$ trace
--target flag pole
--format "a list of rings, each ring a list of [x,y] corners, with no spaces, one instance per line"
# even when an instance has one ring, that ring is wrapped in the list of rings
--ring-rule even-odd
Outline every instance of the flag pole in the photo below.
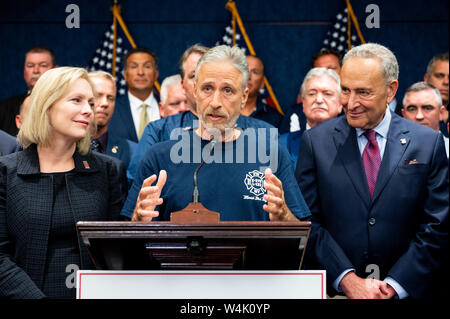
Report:
[[[115,15],[113,13],[113,49],[112,68],[112,73],[113,77],[116,77],[116,57],[117,37],[117,19]],[[115,7],[119,6],[119,8],[117,9],[120,13],[120,7],[117,3],[117,0],[114,0],[114,4],[113,7]],[[112,8],[113,12],[115,10],[117,10]]]
[[[348,11],[352,19],[353,23],[355,26],[358,36],[359,37],[362,44],[364,44],[366,43],[362,34],[360,30],[359,24],[355,14],[353,10],[351,5],[350,0],[346,0]]]
[[[120,6],[119,5],[117,6],[113,6],[112,10],[113,12],[114,17],[116,18],[120,25],[123,31],[126,36],[132,47],[132,48],[136,48],[137,47],[126,26],[120,14],[119,9]],[[155,81],[154,84],[158,91],[159,93],[160,91],[160,85],[158,81]]]
[[[352,47],[351,42],[351,22],[349,6],[349,2],[347,2],[347,39],[348,49],[349,51]]]
[[[243,36],[248,48],[251,55],[256,55],[256,54],[248,36],[245,29],[242,21],[238,12],[234,1],[229,0],[226,5],[225,8],[232,13],[233,17],[235,17],[236,20]],[[267,89],[270,96],[275,104],[277,111],[284,116],[284,114],[274,93],[265,75],[264,78],[264,83]]]

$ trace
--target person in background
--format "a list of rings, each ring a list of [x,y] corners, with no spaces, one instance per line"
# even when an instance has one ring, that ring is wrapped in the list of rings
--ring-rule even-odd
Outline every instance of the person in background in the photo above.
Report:
[[[298,131],[286,133],[280,135],[280,142],[287,147],[295,168],[297,163],[298,155],[301,143],[301,137],[305,131],[318,125],[330,119],[338,116],[342,110],[342,106],[340,102],[340,79],[336,72],[331,69],[321,68],[312,68],[306,75],[301,86],[301,94],[303,102],[303,109],[306,119],[306,124],[304,129]]]
[[[442,103],[445,107],[444,113],[442,115],[440,123],[440,131],[447,137],[449,136],[448,133],[447,125],[449,121],[449,56],[448,52],[436,55],[429,61],[426,72],[424,76],[424,81],[430,83],[439,90],[442,99]]]
[[[325,68],[330,69],[336,72],[339,77],[341,69],[342,62],[342,58],[341,54],[337,51],[332,49],[323,49],[318,52],[312,56],[311,61],[312,68]]]
[[[103,154],[106,154],[122,161],[125,169],[128,167],[132,154],[136,147],[137,143],[118,136],[109,130],[109,123],[114,113],[116,96],[116,88],[115,81],[111,74],[103,71],[95,71],[87,73],[92,83],[97,94],[95,101],[95,117],[96,131],[92,134],[91,145],[93,150]]]
[[[439,132],[440,130],[439,124],[446,111],[441,98],[439,90],[427,82],[417,82],[410,86],[405,93],[403,100],[403,104],[402,113],[403,117],[410,120]],[[448,159],[449,156],[449,138],[443,135],[442,135]]]
[[[16,127],[15,118],[20,112],[20,108],[26,96],[30,94],[39,77],[47,71],[57,66],[56,61],[56,57],[54,51],[45,47],[38,46],[32,48],[25,53],[24,69],[23,73],[25,82],[27,86],[27,92],[7,98],[7,99],[0,101],[0,128],[12,136],[16,136],[18,132],[18,128]]]
[[[187,103],[185,91],[182,85],[181,75],[177,74],[172,76],[166,77],[163,81],[161,85],[160,101],[159,106],[161,117],[165,117],[177,114],[181,112],[189,111],[189,107]]]
[[[154,52],[146,48],[138,47],[128,51],[124,57],[123,66],[123,75],[128,87],[128,93],[117,99],[114,114],[110,121],[109,130],[117,136],[137,143],[140,139],[144,129],[149,122],[160,119],[158,102],[153,92],[154,83],[157,81],[159,75],[158,66],[158,57]]]
[[[249,67],[249,82],[248,80],[249,95],[247,102],[241,112],[242,115],[255,118],[266,122],[278,128],[281,124],[283,117],[276,109],[275,105],[272,103],[270,98],[264,98],[260,92],[264,90],[264,65],[261,59],[256,56],[248,55],[247,59]]]

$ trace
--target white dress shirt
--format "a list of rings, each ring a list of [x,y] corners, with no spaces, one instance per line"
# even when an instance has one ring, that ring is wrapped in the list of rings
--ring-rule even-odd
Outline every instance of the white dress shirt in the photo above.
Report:
[[[137,136],[139,137],[140,114],[142,109],[143,104],[148,104],[147,111],[148,117],[150,122],[157,120],[161,118],[159,110],[158,102],[156,100],[152,92],[147,99],[143,101],[133,95],[128,91],[128,96],[130,104],[130,108]]]
[[[443,135],[442,134],[444,141],[444,143],[446,151],[447,158],[449,158],[449,138]]]

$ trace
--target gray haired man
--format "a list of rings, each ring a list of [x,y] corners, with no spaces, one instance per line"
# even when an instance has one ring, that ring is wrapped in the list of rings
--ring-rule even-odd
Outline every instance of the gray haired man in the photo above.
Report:
[[[177,114],[185,111],[189,111],[189,106],[187,102],[185,91],[182,85],[182,80],[180,75],[176,74],[165,78],[161,85],[160,99],[159,106],[161,117],[165,117]]]
[[[194,93],[199,121],[198,126],[182,132],[182,137],[155,144],[150,148],[142,162],[136,178],[132,186],[121,214],[130,218],[134,221],[169,220],[171,213],[183,209],[192,199],[192,176],[202,160],[206,161],[198,175],[198,186],[203,205],[210,210],[220,212],[221,220],[255,220],[296,221],[309,216],[309,210],[304,201],[293,176],[289,156],[286,150],[278,147],[278,143],[274,140],[277,135],[277,128],[250,128],[244,129],[236,127],[237,120],[248,96],[248,65],[246,57],[238,47],[218,46],[207,51],[200,59],[195,70],[195,89]],[[269,154],[267,158],[260,154]]]
[[[342,106],[340,102],[340,94],[341,92],[339,75],[334,70],[321,67],[311,69],[306,75],[301,86],[300,92],[303,102],[303,112],[306,118],[306,130],[316,126],[330,119],[338,116],[342,110]],[[280,135],[280,142],[287,147],[295,167],[298,157],[299,150],[301,143],[301,137],[305,130],[300,130],[293,132],[287,133]]]
[[[445,155],[443,140],[439,133],[402,118],[389,110],[387,106],[394,98],[398,87],[398,65],[395,55],[387,48],[378,44],[368,43],[353,48],[344,57],[341,72],[341,101],[346,116],[341,116],[327,121],[304,133],[295,174],[301,190],[312,213],[312,229],[306,253],[309,267],[327,270],[328,295],[343,293],[349,298],[425,298],[437,293],[436,284],[440,279],[439,271],[445,267],[445,251],[448,246],[448,217],[449,205],[448,182],[448,161]]]
[[[427,82],[417,82],[410,86],[405,93],[403,100],[403,104],[402,113],[403,117],[422,125],[426,126],[436,131],[440,131],[440,123],[446,111],[439,90]],[[443,137],[447,155],[449,157],[449,138],[443,135]]]

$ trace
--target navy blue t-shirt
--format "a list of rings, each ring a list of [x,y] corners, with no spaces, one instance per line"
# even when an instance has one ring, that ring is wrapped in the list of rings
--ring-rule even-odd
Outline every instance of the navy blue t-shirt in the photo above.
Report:
[[[194,172],[203,158],[207,161],[198,172],[198,182],[200,201],[208,210],[219,212],[221,221],[258,221],[269,220],[268,213],[261,208],[266,202],[262,199],[265,193],[264,184],[264,171],[266,167],[271,167],[272,171],[282,182],[286,203],[293,214],[300,219],[310,216],[310,212],[304,200],[294,176],[291,159],[285,147],[278,144],[277,133],[270,135],[269,130],[262,128],[242,131],[240,136],[234,141],[225,143],[219,142],[215,145],[209,157],[210,141],[204,140],[191,130],[186,131],[176,140],[171,140],[155,144],[149,150],[142,161],[136,178],[130,190],[121,214],[131,218],[143,181],[148,177],[154,174],[158,175],[161,169],[167,171],[167,180],[161,194],[164,203],[155,209],[160,212],[159,217],[152,220],[170,220],[170,213],[181,210],[187,206],[192,200]]]
[[[198,118],[190,111],[186,111],[181,113],[163,118],[159,120],[151,122],[145,128],[136,150],[134,152],[127,170],[127,176],[130,182],[132,182],[136,175],[141,161],[145,154],[151,146],[159,142],[170,140],[170,136],[174,130],[182,130],[186,128],[198,128]],[[272,128],[272,125],[264,121],[251,117],[240,115],[237,120],[236,124],[237,128],[247,129],[248,128],[258,128],[263,127],[268,128]]]

